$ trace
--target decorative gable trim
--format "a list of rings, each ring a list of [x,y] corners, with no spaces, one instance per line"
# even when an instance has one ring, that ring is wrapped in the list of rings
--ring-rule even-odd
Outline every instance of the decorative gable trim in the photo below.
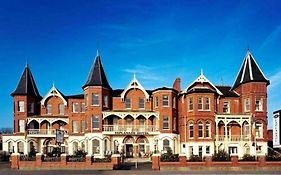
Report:
[[[200,76],[187,87],[183,92],[183,93],[187,93],[190,88],[196,83],[201,83],[201,84],[205,83],[209,83],[215,90],[219,95],[223,95],[221,91],[214,86],[204,75],[202,69],[201,72]]]
[[[56,96],[62,99],[63,102],[65,106],[67,106],[67,102],[63,95],[54,85],[54,83],[52,87],[49,91],[44,97],[41,101],[41,105],[44,106],[45,106],[45,104],[46,100],[50,97]]]
[[[121,93],[121,97],[122,101],[124,101],[126,93],[130,90],[133,89],[138,89],[142,91],[143,91],[143,92],[145,95],[147,102],[149,99],[149,95],[143,87],[136,78],[135,73],[134,76],[130,83],[128,85],[126,89],[123,89],[125,90]]]

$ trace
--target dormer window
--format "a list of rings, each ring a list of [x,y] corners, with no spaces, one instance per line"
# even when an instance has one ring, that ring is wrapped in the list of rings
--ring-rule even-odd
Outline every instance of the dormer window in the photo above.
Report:
[[[50,104],[48,104],[46,109],[46,113],[49,115],[53,114],[52,113],[52,105]]]
[[[145,108],[144,105],[144,98],[139,98],[139,109],[144,109]]]
[[[229,102],[224,102],[223,105],[223,113],[230,113],[230,107]]]
[[[125,108],[127,109],[131,109],[131,99],[130,98],[126,98],[125,101]]]

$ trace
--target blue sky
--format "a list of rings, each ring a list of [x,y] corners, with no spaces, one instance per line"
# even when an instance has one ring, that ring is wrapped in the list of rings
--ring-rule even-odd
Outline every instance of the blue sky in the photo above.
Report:
[[[182,80],[182,89],[186,88],[200,73],[201,67],[209,80],[216,84],[232,85],[235,79],[248,47],[266,76],[272,82],[268,89],[268,106],[269,128],[272,128],[272,112],[281,108],[281,57],[281,1],[240,1],[236,0],[230,1],[199,1],[174,0],[134,1],[129,0],[111,1],[107,0],[85,1],[57,1],[53,0],[41,1],[12,0],[10,1],[0,1],[0,19],[1,23],[0,32],[0,81],[1,87],[0,114],[1,120],[0,127],[13,127],[13,103],[10,93],[15,89],[27,60],[31,69],[41,95],[44,96],[51,87],[54,81],[57,88],[67,95],[81,93],[96,53],[96,49],[99,48],[103,63],[110,85],[114,88],[125,88],[132,78],[132,72],[136,72],[138,79],[146,89],[151,89],[161,86],[171,86],[176,77],[180,76]]]

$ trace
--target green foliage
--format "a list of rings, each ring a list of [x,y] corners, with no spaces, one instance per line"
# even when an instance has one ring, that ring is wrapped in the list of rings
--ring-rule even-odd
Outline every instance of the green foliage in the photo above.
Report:
[[[230,161],[230,155],[224,150],[220,150],[212,156],[212,161]]]
[[[202,162],[202,157],[201,157],[197,155],[191,155],[188,161],[191,162]]]
[[[255,156],[252,156],[248,154],[244,154],[241,160],[242,161],[256,161],[256,160]]]
[[[37,152],[35,149],[34,145],[33,147],[30,148],[30,152],[28,153],[28,157],[35,157]]]
[[[87,154],[88,153],[83,150],[77,150],[76,152],[75,150],[74,156],[79,157],[86,157]]]
[[[160,159],[161,159],[162,162],[178,162],[179,160],[179,154],[173,154],[171,149],[169,149],[168,148],[167,153],[162,154]]]

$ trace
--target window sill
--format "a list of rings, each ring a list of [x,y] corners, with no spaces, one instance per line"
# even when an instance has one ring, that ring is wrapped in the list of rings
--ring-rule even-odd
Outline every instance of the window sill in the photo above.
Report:
[[[90,105],[93,107],[99,107],[101,105]]]

